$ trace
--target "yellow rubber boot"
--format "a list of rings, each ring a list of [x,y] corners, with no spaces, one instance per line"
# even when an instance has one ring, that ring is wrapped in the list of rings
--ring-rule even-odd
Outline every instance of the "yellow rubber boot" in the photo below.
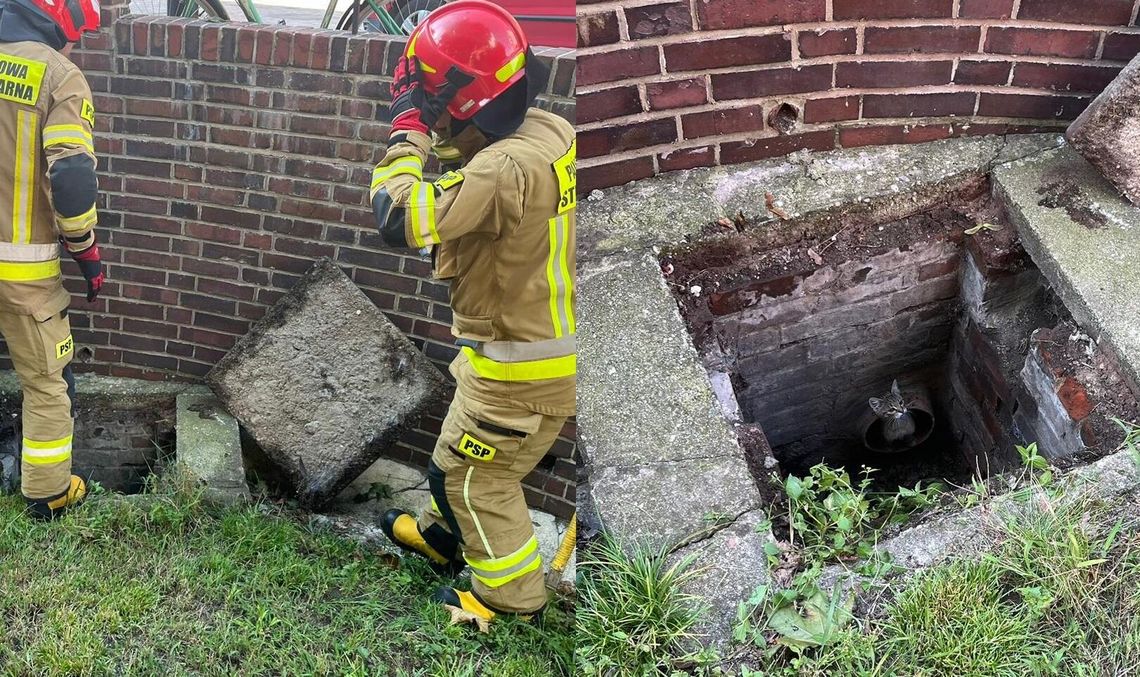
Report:
[[[438,589],[433,597],[434,601],[441,603],[453,611],[453,620],[472,620],[477,619],[488,623],[499,615],[513,616],[527,622],[533,622],[541,618],[542,609],[529,613],[513,613],[494,610],[488,606],[474,593],[445,586]]]
[[[82,503],[87,493],[86,484],[82,478],[72,475],[68,489],[56,496],[40,499],[27,499],[27,513],[34,518],[47,521],[57,519],[67,512],[67,510]]]
[[[445,575],[455,576],[464,568],[465,562],[461,559],[450,559],[428,543],[424,536],[420,531],[416,519],[410,514],[397,508],[386,512],[381,522],[381,528],[390,541],[407,551],[420,555],[428,559],[431,566],[436,572]]]

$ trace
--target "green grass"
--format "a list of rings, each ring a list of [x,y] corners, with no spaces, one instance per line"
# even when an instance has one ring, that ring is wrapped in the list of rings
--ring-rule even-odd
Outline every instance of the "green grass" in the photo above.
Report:
[[[693,630],[701,610],[696,599],[682,591],[683,585],[700,571],[692,568],[692,558],[674,559],[667,550],[653,551],[642,549],[627,554],[615,540],[606,536],[586,548],[579,565],[579,604],[577,610],[577,675],[630,677],[698,674],[714,657],[695,650],[700,641]]]
[[[1082,676],[1138,674],[1140,670],[1140,537],[1135,528],[1114,519],[1106,507],[1090,501],[1064,502],[1039,496],[1020,517],[1009,522],[996,534],[999,544],[994,552],[979,559],[954,561],[922,572],[904,585],[879,619],[862,619],[846,629],[828,646],[796,656],[789,653],[771,655],[751,667],[766,675],[911,675],[1009,676],[1034,675]]]
[[[156,496],[145,506],[96,496],[77,512],[56,524],[38,524],[24,518],[18,497],[0,497],[0,675],[402,675],[543,677],[572,674],[574,618],[551,603],[541,630],[509,618],[497,620],[489,634],[448,624],[449,613],[428,601],[435,588],[444,583],[419,562],[393,559],[351,541],[309,529],[291,516],[265,505],[221,512],[208,511],[184,496]]]

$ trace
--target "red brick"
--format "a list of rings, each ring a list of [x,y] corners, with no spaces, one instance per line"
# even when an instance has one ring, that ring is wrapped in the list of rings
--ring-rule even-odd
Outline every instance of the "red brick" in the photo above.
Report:
[[[584,86],[624,79],[656,74],[660,72],[658,49],[654,47],[638,47],[603,53],[579,55],[577,59],[577,81],[579,86]]]
[[[602,13],[585,15],[577,17],[578,47],[587,47],[617,43],[620,39],[619,25],[616,13],[611,11]]]
[[[951,77],[952,61],[909,61],[907,62],[844,62],[836,65],[836,87],[885,88],[948,84]]]
[[[951,125],[906,126],[886,126],[858,127],[841,129],[839,133],[839,145],[846,148],[872,145],[883,145],[909,143],[919,143],[948,138],[951,134]]]
[[[739,142],[721,143],[721,164],[733,164],[783,156],[801,149],[808,149],[818,151],[834,149],[834,130],[824,130],[804,134],[773,137]]]
[[[630,159],[587,167],[580,167],[578,177],[582,184],[582,194],[587,196],[592,189],[616,186],[653,176],[655,172],[652,157],[639,157]]]
[[[992,27],[988,31],[984,50],[989,53],[1041,56],[1057,56],[1075,58],[1091,58],[1095,55],[1099,40],[1097,32],[1016,27]]]
[[[658,163],[661,171],[671,171],[711,166],[715,163],[714,148],[710,146],[702,146],[704,147],[671,150],[658,155]]]
[[[685,115],[681,117],[684,138],[689,139],[703,137],[744,132],[759,131],[764,128],[764,118],[763,109],[759,106],[752,106],[744,108],[728,109],[721,109]]]
[[[713,96],[718,100],[766,97],[783,94],[819,91],[830,89],[832,78],[832,65],[815,65],[796,68],[785,68],[718,74],[712,76]]]
[[[894,53],[973,53],[978,51],[981,29],[975,26],[917,26],[913,27],[893,27],[889,28],[869,27],[865,29],[864,53],[871,54]]]
[[[652,37],[691,32],[693,27],[691,14],[688,3],[673,2],[654,5],[650,5],[628,8],[624,10],[630,39],[634,40]]]
[[[973,114],[976,94],[967,92],[940,94],[865,95],[863,101],[863,110],[862,114],[864,118],[902,117],[932,117],[956,115],[968,115]]]
[[[959,18],[972,19],[992,18],[1007,19],[1011,17],[1014,0],[961,0]]]
[[[586,94],[578,94],[576,98],[577,108],[577,123],[587,123],[642,112],[642,105],[638,91],[635,85],[602,90]]]
[[[798,32],[799,47],[800,57],[807,58],[855,53],[857,44],[856,32],[854,28],[845,29],[819,30],[807,30]]]
[[[809,124],[858,119],[860,112],[860,96],[855,96],[820,99],[810,99],[805,102],[804,111],[804,122]]]
[[[1088,99],[1066,96],[1003,94],[982,93],[978,112],[979,116],[1000,117],[1013,117],[1037,119],[1074,119],[1089,103]]]
[[[1094,407],[1084,386],[1071,377],[1065,377],[1057,388],[1057,394],[1058,398],[1073,421],[1081,421],[1089,415]]]
[[[953,7],[953,0],[833,0],[833,16],[835,20],[861,19],[912,18],[950,18]]]
[[[1013,85],[1062,91],[1099,93],[1120,73],[1121,67],[1106,67],[1065,64],[1019,63],[1014,70]]]
[[[664,50],[667,70],[671,72],[719,68],[733,66],[756,65],[786,61],[791,58],[791,44],[786,35],[774,34],[770,35],[736,37],[717,40],[706,40],[665,45]]]
[[[1140,52],[1140,33],[1132,33],[1128,34],[1120,33],[1110,33],[1105,40],[1102,58],[1106,60],[1121,61],[1129,61]]]
[[[954,82],[958,84],[977,85],[1005,85],[1008,81],[1013,62],[993,61],[981,61],[961,60],[954,76]]]
[[[627,125],[610,126],[578,132],[578,150],[580,157],[586,158],[606,155],[623,151],[676,141],[676,124],[673,118],[636,123]]]
[[[1127,25],[1131,18],[1134,3],[1130,0],[1083,0],[1076,2],[1053,0],[1022,0],[1017,16],[1017,20],[1031,20],[1050,21],[1062,23],[1118,25]]]
[[[691,78],[689,79],[651,83],[646,84],[647,99],[651,110],[660,110],[685,107],[703,104],[707,102],[706,84],[704,78]],[[577,99],[580,106],[581,103],[581,95]]]
[[[726,29],[823,21],[826,16],[825,0],[696,0],[696,5],[699,26],[703,29]]]

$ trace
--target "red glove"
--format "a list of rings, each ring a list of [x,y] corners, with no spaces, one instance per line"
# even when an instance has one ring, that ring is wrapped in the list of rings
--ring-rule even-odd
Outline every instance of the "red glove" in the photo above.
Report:
[[[419,104],[424,100],[423,92],[415,59],[410,59],[401,55],[396,65],[390,90],[391,94],[391,103],[389,108],[392,120],[392,132],[405,131],[417,131],[425,134],[429,133],[430,127],[428,121],[423,119]],[[434,124],[435,119],[429,123]]]
[[[86,301],[93,302],[98,296],[105,279],[99,250],[97,244],[93,244],[92,246],[80,252],[71,252],[72,257],[78,265],[83,276],[87,283],[87,290]]]

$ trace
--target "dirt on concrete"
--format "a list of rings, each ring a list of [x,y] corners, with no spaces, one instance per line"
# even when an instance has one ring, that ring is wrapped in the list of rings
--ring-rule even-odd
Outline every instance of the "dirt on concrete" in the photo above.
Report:
[[[1052,209],[1063,209],[1075,221],[1091,229],[1106,227],[1108,221],[1105,215],[1093,208],[1089,200],[1084,196],[1076,183],[1070,180],[1062,178],[1051,182],[1038,189],[1038,193],[1043,196],[1037,205]]]

